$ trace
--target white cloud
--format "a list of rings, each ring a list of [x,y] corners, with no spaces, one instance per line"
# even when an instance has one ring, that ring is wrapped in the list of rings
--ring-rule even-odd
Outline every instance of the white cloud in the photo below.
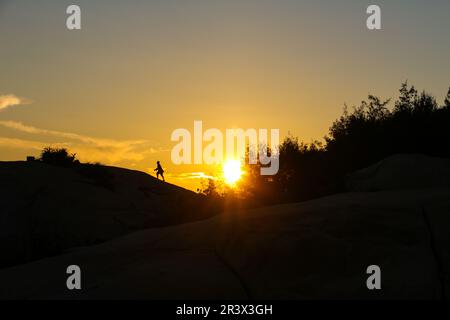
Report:
[[[9,95],[0,95],[0,111],[5,109],[11,106],[27,104],[31,103],[30,102],[29,100],[18,97],[16,95],[12,94],[7,94]]]
[[[189,172],[187,173],[183,173],[170,175],[170,174],[167,176],[171,176],[177,179],[183,180],[198,179],[216,179],[214,176],[208,175],[203,172]]]
[[[109,164],[115,164],[124,161],[142,161],[147,156],[154,153],[166,151],[164,150],[155,148],[149,140],[119,140],[96,138],[84,135],[73,133],[44,129],[26,125],[20,122],[12,121],[0,121],[0,125],[6,128],[34,135],[55,137],[59,141],[54,143],[42,142],[33,142],[33,144],[26,140],[1,138],[0,145],[4,145],[9,142],[9,147],[13,147],[22,148],[26,146],[42,149],[44,146],[65,147],[71,152],[77,153],[77,157],[82,161],[96,162],[97,161]]]

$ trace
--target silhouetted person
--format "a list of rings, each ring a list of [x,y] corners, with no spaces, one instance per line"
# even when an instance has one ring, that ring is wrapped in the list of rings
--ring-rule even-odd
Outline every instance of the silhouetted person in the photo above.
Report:
[[[154,169],[154,171],[156,171],[158,181],[159,179],[159,175],[161,175],[163,181],[165,182],[164,175],[163,176],[164,171],[158,160],[157,163],[157,168]]]

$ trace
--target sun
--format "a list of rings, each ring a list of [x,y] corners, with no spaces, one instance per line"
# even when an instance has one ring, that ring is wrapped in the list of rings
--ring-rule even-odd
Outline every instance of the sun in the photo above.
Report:
[[[241,177],[243,173],[241,169],[241,162],[238,160],[228,160],[223,163],[222,168],[225,181],[228,185],[234,185]]]

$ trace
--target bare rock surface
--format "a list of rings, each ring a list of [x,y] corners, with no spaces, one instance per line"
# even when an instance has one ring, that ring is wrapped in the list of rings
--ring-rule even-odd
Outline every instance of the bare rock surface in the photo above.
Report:
[[[26,229],[18,228],[36,217],[18,213],[38,208],[42,225],[28,224],[40,230],[55,226],[56,234],[72,244],[63,254],[23,264],[0,269],[0,298],[5,299],[132,299],[267,299],[449,299],[450,292],[450,189],[447,185],[447,160],[400,155],[350,176],[350,185],[359,192],[349,192],[300,203],[293,203],[248,210],[233,210],[202,221],[138,231],[98,244],[74,246],[74,239],[89,239],[102,227],[101,236],[112,237],[123,232],[122,228],[145,222],[164,212],[170,214],[173,207],[160,208],[169,202],[158,197],[167,196],[151,182],[145,186],[151,200],[142,197],[139,191],[147,177],[116,169],[115,193],[87,186],[74,173],[69,186],[62,187],[58,172],[31,170],[30,174],[41,174],[40,184],[32,185],[13,178],[11,171],[0,171],[5,205],[2,212],[2,254],[32,254],[25,241],[33,241]],[[66,267],[77,264],[82,269],[82,290],[69,291],[66,286]],[[369,276],[366,271],[371,264],[381,267],[381,290],[367,290],[366,281]],[[65,205],[71,207],[69,217],[79,213],[82,218],[72,217],[70,222],[58,221],[55,208]],[[188,216],[195,214],[196,206],[183,206],[178,202],[178,212]],[[87,198],[84,202],[76,201],[79,194]],[[59,197],[52,206],[52,193]],[[14,227],[20,232],[8,232]]]
[[[139,229],[170,224],[177,220],[181,221],[196,217],[184,215],[190,207],[201,207],[203,199],[198,194],[160,181],[142,172],[113,167],[97,166],[81,166],[74,168],[64,168],[48,165],[38,162],[0,162],[0,197],[1,201],[0,218],[0,267],[28,261],[32,259],[58,254],[71,247],[90,245],[114,238]]]
[[[347,188],[351,191],[373,191],[395,189],[404,189],[442,187],[450,187],[450,159],[436,158],[418,154],[398,154],[387,158],[373,165],[350,174],[347,180]]]
[[[164,228],[144,230],[99,245],[76,249],[69,253],[0,271],[0,298],[68,298],[144,298],[153,299],[176,298],[182,299],[219,298],[255,299],[366,298],[371,299],[444,298],[450,289],[448,280],[450,244],[447,231],[450,225],[450,189],[387,191],[369,193],[348,193],[302,203],[289,204],[246,211],[232,212],[200,222]],[[80,265],[82,272],[83,290],[74,292],[66,289],[66,267],[72,264]],[[382,290],[369,291],[366,286],[366,267],[374,264],[380,266],[382,273]]]

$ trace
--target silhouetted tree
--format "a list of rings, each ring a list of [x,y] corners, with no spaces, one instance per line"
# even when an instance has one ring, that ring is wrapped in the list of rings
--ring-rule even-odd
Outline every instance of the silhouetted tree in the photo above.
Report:
[[[416,101],[417,97],[417,90],[412,85],[410,89],[408,86],[407,81],[403,83],[402,84],[400,90],[400,95],[398,99],[395,104],[394,113],[402,113],[411,112],[413,109],[414,102]]]
[[[198,190],[199,192],[200,193],[206,196],[214,198],[220,196],[220,194],[218,190],[218,188],[214,179],[210,178],[209,179],[202,181],[202,187]]]
[[[450,108],[450,86],[449,88],[444,102],[444,106],[448,108]]]
[[[401,85],[399,97],[395,102],[392,111],[388,108],[390,100],[384,100],[372,95],[351,110],[345,105],[342,116],[331,124],[324,145],[316,141],[308,144],[300,141],[297,137],[287,136],[279,148],[280,170],[276,176],[260,178],[258,166],[246,170],[250,173],[248,185],[249,194],[261,202],[294,201],[303,200],[343,191],[346,174],[370,165],[396,153],[416,153],[450,158],[450,150],[448,142],[450,138],[450,88],[444,102],[444,106],[439,107],[434,97],[424,91],[419,94],[416,89],[405,82]]]

